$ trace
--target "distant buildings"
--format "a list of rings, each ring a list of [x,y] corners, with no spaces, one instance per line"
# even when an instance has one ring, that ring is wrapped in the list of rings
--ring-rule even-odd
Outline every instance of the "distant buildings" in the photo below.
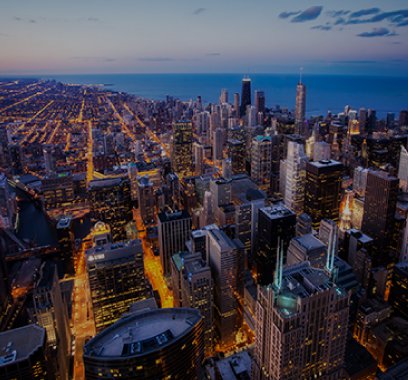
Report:
[[[150,180],[148,176],[138,177],[137,182],[138,205],[140,210],[141,217],[145,225],[153,224],[155,220],[155,200],[153,184]]]
[[[240,115],[241,117],[245,115],[246,114],[247,106],[252,104],[251,103],[251,79],[245,76],[242,80],[241,100],[240,111]]]
[[[193,154],[192,150],[193,144],[193,138],[192,123],[189,121],[184,120],[173,123],[173,139],[171,155],[172,166],[174,171],[181,177],[190,176],[193,174]]]
[[[270,192],[272,173],[272,142],[270,136],[257,136],[252,140],[251,151],[251,177],[254,181],[263,191]]]
[[[203,318],[198,310],[186,308],[169,308],[167,309],[141,310],[121,319],[116,323],[98,334],[85,345],[84,350],[85,378],[89,380],[98,379],[111,379],[113,373],[119,378],[128,378],[144,380],[151,380],[168,378],[200,380],[202,371],[201,367],[204,357],[203,326]]]
[[[295,123],[298,127],[303,124],[305,120],[306,110],[306,87],[300,80],[299,82],[296,91],[296,102],[295,119]],[[302,131],[302,128],[300,128],[300,131]]]

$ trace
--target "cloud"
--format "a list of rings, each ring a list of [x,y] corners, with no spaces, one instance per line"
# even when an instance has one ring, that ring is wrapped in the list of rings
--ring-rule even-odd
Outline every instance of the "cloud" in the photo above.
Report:
[[[109,57],[88,56],[75,56],[70,58],[71,60],[88,61],[108,62],[112,62],[116,61],[116,59]]]
[[[22,21],[22,18],[17,16],[15,16],[12,18],[16,21]]]
[[[88,17],[88,19],[87,20],[91,22],[98,22],[101,20],[99,18],[93,17]]]
[[[32,19],[30,19],[29,22],[30,23],[34,24],[34,23],[38,22],[36,20]]]
[[[313,30],[329,31],[332,30],[332,26],[330,25],[317,25],[310,28]]]
[[[380,28],[375,28],[371,31],[369,32],[365,32],[358,34],[356,36],[369,38],[380,37],[389,37],[398,35],[394,32],[393,32],[386,28],[382,27]]]
[[[211,53],[207,53],[206,56],[216,57],[217,56],[221,56],[221,53],[217,52],[213,52]]]
[[[198,15],[206,11],[208,9],[204,8],[198,8],[193,11],[193,15]]]
[[[328,11],[326,12],[327,14],[328,15],[335,18],[348,15],[351,11],[349,10],[338,10],[336,11]]]
[[[286,19],[292,16],[293,16],[297,15],[301,13],[301,11],[295,11],[293,12],[284,12],[280,13],[278,17],[282,19]]]
[[[351,13],[349,17],[352,18],[358,18],[364,16],[376,14],[380,13],[382,11],[378,8],[371,8],[367,9],[362,9],[358,11]]]
[[[169,57],[143,57],[139,58],[139,61],[150,62],[167,62],[174,61],[174,59]]]
[[[321,6],[314,6],[307,9],[291,19],[291,22],[296,23],[305,22],[317,19],[320,15],[322,11],[323,7]]]

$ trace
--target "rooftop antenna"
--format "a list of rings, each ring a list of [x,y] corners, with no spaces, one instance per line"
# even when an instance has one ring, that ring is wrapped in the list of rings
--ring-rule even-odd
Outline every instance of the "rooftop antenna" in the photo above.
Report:
[[[276,265],[276,269],[274,275],[274,284],[278,290],[280,290],[282,285],[283,273],[283,245],[281,242],[281,238],[278,238],[277,255]]]
[[[338,233],[337,224],[333,229],[330,234],[329,241],[327,257],[326,268],[331,275],[333,273],[334,265],[334,261],[336,246],[337,241],[338,237]]]
[[[300,67],[299,76],[299,84],[302,84],[302,79],[303,67]]]

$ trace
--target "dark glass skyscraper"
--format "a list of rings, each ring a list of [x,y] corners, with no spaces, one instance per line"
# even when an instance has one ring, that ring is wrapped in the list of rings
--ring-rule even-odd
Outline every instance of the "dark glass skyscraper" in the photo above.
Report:
[[[246,111],[246,107],[251,104],[251,79],[247,77],[244,77],[242,81],[242,93],[241,98],[240,115],[241,117],[245,115]]]

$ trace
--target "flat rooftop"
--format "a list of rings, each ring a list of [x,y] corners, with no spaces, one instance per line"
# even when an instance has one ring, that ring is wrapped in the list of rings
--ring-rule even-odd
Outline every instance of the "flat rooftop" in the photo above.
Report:
[[[40,348],[44,346],[45,340],[45,329],[35,324],[31,324],[26,326],[25,326],[0,333],[0,367],[8,365],[11,363],[25,360],[33,353]]]
[[[294,212],[289,209],[282,203],[276,203],[271,206],[263,207],[258,210],[262,211],[265,214],[271,219],[279,219],[279,218],[291,216],[296,215]]]
[[[307,163],[318,168],[331,167],[342,165],[342,163],[338,161],[332,160],[322,160],[318,161],[315,161]]]
[[[142,253],[143,250],[141,242],[138,238],[134,240],[131,240],[113,243],[109,243],[91,248],[86,251],[86,259],[87,265],[102,265],[111,262],[111,261],[122,260],[128,257],[133,257],[138,253]]]
[[[188,333],[202,318],[198,310],[186,308],[168,308],[166,309],[156,309],[137,314],[133,314],[121,319],[103,331],[88,342],[84,348],[84,356],[104,358],[104,357],[115,358],[122,358],[142,356],[164,348],[171,345],[181,337]]]

